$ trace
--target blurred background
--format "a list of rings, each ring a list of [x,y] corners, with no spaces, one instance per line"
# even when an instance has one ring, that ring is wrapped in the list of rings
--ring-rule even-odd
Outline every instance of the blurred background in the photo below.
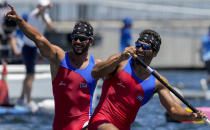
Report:
[[[51,0],[53,3],[53,7],[47,10],[50,15],[55,26],[55,31],[46,30],[45,35],[50,42],[61,47],[65,50],[71,49],[71,33],[76,21],[81,20],[87,20],[94,26],[94,45],[90,48],[90,52],[97,58],[106,59],[112,54],[120,52],[120,45],[121,29],[123,26],[123,19],[128,18],[132,19],[131,35],[132,39],[131,46],[137,40],[139,33],[145,29],[151,29],[155,30],[161,35],[162,43],[160,50],[157,56],[153,61],[151,66],[157,69],[159,73],[166,77],[171,84],[186,92],[189,98],[189,102],[197,107],[210,107],[209,99],[205,98],[200,80],[207,78],[207,73],[205,69],[205,65],[202,59],[202,46],[201,42],[203,35],[207,34],[210,23],[210,0],[150,0]],[[163,107],[160,104],[158,98],[154,98],[151,102],[140,110],[139,114],[132,127],[133,130],[141,129],[150,130],[173,130],[184,129],[189,130],[198,129],[206,130],[209,128],[202,124],[194,124],[190,123],[184,124],[178,123],[168,123],[165,119]],[[27,115],[14,116],[14,115],[0,116],[0,130],[20,130],[37,129],[42,130],[51,129],[53,114],[31,114]],[[10,98],[15,102],[17,97],[20,95],[25,70],[23,65],[21,56],[15,56],[12,52],[8,54],[7,62],[8,74],[7,78]],[[36,70],[36,74],[32,96],[37,101],[44,99],[53,99],[52,92],[50,72],[48,61],[40,56]],[[29,13],[37,6],[37,0],[7,0],[7,2],[13,5],[20,16]],[[100,81],[96,92],[100,95],[101,82]],[[0,72],[4,69],[1,64]],[[19,49],[21,50],[22,45],[20,42]],[[96,103],[100,97],[96,96]],[[0,46],[0,51],[4,50]],[[196,95],[197,92],[201,92],[200,94]],[[11,51],[11,47],[7,48]],[[196,91],[191,92],[192,89]],[[149,109],[150,114],[147,113]]]
[[[63,47],[67,50],[66,46],[69,46],[68,35],[72,30],[75,21],[80,20],[88,20],[94,26],[96,39],[95,44],[91,50],[92,53],[99,58],[105,59],[112,54],[119,52],[120,29],[123,25],[121,20],[127,17],[133,18],[132,35],[134,42],[138,36],[138,33],[143,30],[148,28],[153,29],[160,33],[162,40],[161,50],[160,51],[157,58],[153,62],[153,67],[164,68],[202,68],[203,64],[201,61],[199,52],[201,45],[201,39],[204,34],[207,33],[210,19],[209,0],[203,0],[202,2],[195,0],[189,0],[185,1],[179,0],[172,1],[166,0],[157,0],[159,1],[151,0],[52,0],[54,7],[49,9],[49,13],[55,25],[55,32],[46,32],[46,36],[52,43]],[[14,5],[17,11],[20,16],[31,11],[37,5],[36,1],[22,0],[17,0],[13,1],[11,0],[10,3]]]

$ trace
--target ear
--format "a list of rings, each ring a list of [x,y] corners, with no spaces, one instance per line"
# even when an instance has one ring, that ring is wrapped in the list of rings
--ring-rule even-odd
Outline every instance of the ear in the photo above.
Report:
[[[94,41],[94,38],[92,36],[89,41],[90,46],[92,46]]]

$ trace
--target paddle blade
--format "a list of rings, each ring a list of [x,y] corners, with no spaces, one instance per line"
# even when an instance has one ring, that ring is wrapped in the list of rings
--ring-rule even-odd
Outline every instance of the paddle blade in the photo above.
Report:
[[[206,124],[210,126],[210,121],[206,118],[202,119],[204,120]]]

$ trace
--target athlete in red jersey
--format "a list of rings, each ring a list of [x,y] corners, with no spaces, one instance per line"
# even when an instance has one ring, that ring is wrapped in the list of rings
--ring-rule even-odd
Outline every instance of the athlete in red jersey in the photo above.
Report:
[[[126,48],[121,54],[117,54],[110,57],[107,61],[101,62],[95,65],[92,71],[92,76],[95,78],[105,78],[103,85],[101,97],[99,103],[94,112],[90,120],[88,130],[129,130],[132,122],[134,121],[138,111],[144,104],[148,102],[155,92],[158,93],[161,103],[166,109],[174,119],[181,120],[189,121],[196,120],[202,120],[202,118],[207,116],[202,112],[200,111],[196,113],[187,112],[171,95],[168,89],[165,87],[157,80],[144,68],[139,63],[136,59],[136,57],[140,58],[148,65],[157,54],[159,50],[161,42],[161,39],[158,33],[152,30],[144,30],[140,35],[136,43],[136,47],[131,46]],[[166,81],[166,80],[162,75],[161,77]]]
[[[92,107],[92,98],[96,83],[96,79],[91,76],[91,71],[95,63],[102,62],[98,59],[94,59],[94,57],[88,53],[89,48],[93,41],[93,29],[91,25],[87,22],[83,21],[77,22],[74,27],[72,34],[72,51],[66,52],[59,47],[52,44],[33,27],[25,22],[21,17],[19,17],[13,7],[10,5],[11,10],[6,13],[5,16],[7,19],[16,21],[16,22],[25,35],[29,38],[34,41],[36,45],[39,49],[42,56],[46,57],[50,61],[51,72],[53,87],[53,91],[55,102],[55,114],[53,126],[53,130],[79,130],[83,128],[87,124],[91,115]]]

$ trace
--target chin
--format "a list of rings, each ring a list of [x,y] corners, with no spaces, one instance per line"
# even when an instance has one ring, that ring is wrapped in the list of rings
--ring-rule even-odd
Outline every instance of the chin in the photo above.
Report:
[[[75,52],[77,51],[73,52],[77,55],[82,55],[84,53],[80,52]]]
[[[82,55],[86,53],[86,51],[79,51],[73,50],[73,52],[77,55]]]
[[[84,47],[86,48],[81,49],[73,48],[74,53],[77,55],[82,55],[88,52],[88,50],[89,46]]]

